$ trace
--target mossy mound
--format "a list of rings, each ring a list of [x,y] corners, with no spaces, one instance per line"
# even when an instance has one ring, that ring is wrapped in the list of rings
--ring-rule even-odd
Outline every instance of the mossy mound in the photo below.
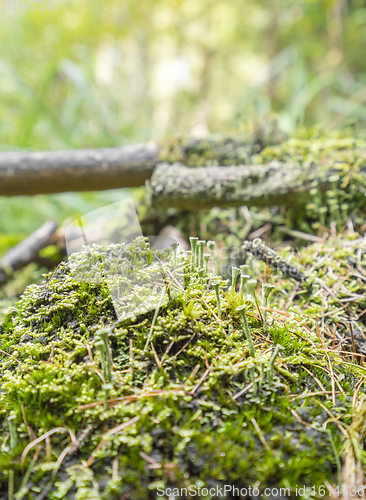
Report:
[[[358,467],[362,460],[363,423],[356,417],[365,411],[358,398],[366,371],[362,366],[332,350],[332,345],[317,334],[309,303],[314,304],[316,318],[319,306],[311,288],[293,291],[294,282],[274,276],[267,278],[278,287],[270,303],[267,332],[263,323],[264,310],[258,293],[252,298],[237,291],[230,292],[221,278],[212,279],[207,271],[182,258],[179,263],[185,276],[185,290],[168,304],[161,307],[154,322],[154,311],[118,323],[106,284],[78,283],[72,276],[68,265],[64,263],[40,285],[30,285],[16,306],[9,311],[1,327],[1,432],[0,482],[2,495],[16,491],[18,498],[120,499],[169,498],[165,488],[210,489],[212,494],[195,495],[202,498],[215,498],[212,490],[226,484],[240,488],[257,487],[262,495],[272,497],[264,488],[287,487],[290,495],[296,496],[296,487],[305,486],[302,497],[309,498],[325,483],[336,484],[340,479],[342,455],[348,452]],[[251,356],[242,318],[236,308],[244,304],[256,355]],[[267,271],[264,264],[253,260],[250,265],[250,272],[257,271],[261,281]],[[312,264],[300,253],[295,259],[308,273]],[[340,269],[348,265],[348,247],[338,258]],[[91,252],[97,262],[100,255],[95,247]],[[320,250],[315,246],[307,249],[309,255]],[[283,307],[292,296],[291,307]],[[112,368],[107,367],[110,355]]]

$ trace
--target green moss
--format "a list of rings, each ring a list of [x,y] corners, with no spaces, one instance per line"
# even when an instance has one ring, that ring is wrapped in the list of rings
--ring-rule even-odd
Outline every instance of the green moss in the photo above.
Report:
[[[283,135],[279,130],[276,121],[268,121],[250,131],[228,135],[215,134],[204,139],[180,138],[171,137],[167,138],[159,144],[159,161],[168,163],[181,162],[190,167],[218,165],[241,165],[250,163],[252,155],[259,153],[266,146],[278,144],[284,139]]]
[[[324,226],[327,219],[335,221],[339,229],[346,220],[351,217],[355,220],[356,224],[363,224],[363,218],[364,200],[366,183],[364,172],[366,144],[366,140],[347,137],[343,137],[338,133],[330,133],[326,135],[321,133],[321,137],[301,138],[292,138],[278,145],[266,147],[258,154],[251,158],[254,163],[266,163],[275,160],[291,164],[299,164],[307,168],[320,169],[320,179],[312,184],[310,191],[313,200],[307,205],[307,216],[317,221],[316,227]],[[321,195],[317,182],[330,182],[331,188]]]
[[[203,140],[181,139],[168,139],[160,145],[160,161],[167,163],[181,162],[192,167],[219,165],[256,165],[279,161],[289,165],[299,165],[310,172],[309,195],[306,199],[303,207],[294,209],[288,208],[284,217],[278,217],[278,210],[270,208],[268,216],[264,215],[266,211],[262,211],[258,216],[271,223],[282,218],[282,223],[288,227],[312,233],[324,230],[331,221],[336,223],[337,230],[341,230],[350,219],[357,230],[364,225],[366,183],[365,176],[366,142],[364,138],[355,138],[339,132],[325,132],[318,129],[304,131],[300,131],[291,138],[282,138],[272,126],[272,134],[262,130],[256,135],[213,136]],[[201,220],[205,217],[210,220],[210,214],[201,212]],[[219,217],[223,221],[225,217],[225,211],[221,211]],[[240,227],[237,234],[242,233],[244,228]],[[235,214],[235,210],[228,210],[231,214]],[[209,230],[207,237],[213,237]],[[243,220],[244,227],[247,221]]]
[[[351,364],[334,351],[326,353],[313,328],[310,332],[303,323],[312,321],[311,308],[319,312],[319,304],[312,300],[309,285],[296,295],[289,318],[268,312],[268,335],[264,329],[259,311],[254,305],[247,317],[255,349],[254,357],[249,356],[249,347],[237,307],[243,300],[235,291],[225,292],[226,282],[216,276],[220,298],[221,320],[219,314],[216,292],[209,277],[204,276],[188,259],[185,264],[185,290],[167,305],[162,306],[152,329],[154,311],[118,323],[106,284],[85,284],[74,281],[67,264],[63,264],[40,285],[30,285],[20,300],[7,314],[0,333],[2,390],[0,396],[1,442],[0,473],[1,491],[7,491],[10,471],[14,472],[15,492],[23,486],[24,498],[70,498],[119,499],[128,492],[131,499],[151,498],[159,486],[186,487],[199,484],[212,485],[230,484],[239,487],[258,486],[261,490],[273,486],[293,488],[297,485],[314,486],[337,482],[337,454],[342,455],[344,437],[327,412],[336,416],[345,429],[352,420],[352,398],[355,387],[366,371],[357,364]],[[107,328],[112,364],[112,377],[107,389],[98,342],[101,328]],[[292,291],[293,283],[278,277],[268,306],[276,311]],[[308,252],[299,254],[295,259],[305,272],[317,263],[315,255],[328,250],[314,245]],[[342,275],[349,250],[341,239],[332,262],[335,272]],[[142,239],[131,253],[119,254],[121,247],[114,248],[116,260],[150,251]],[[48,447],[43,439],[24,456],[25,447],[37,437],[60,427],[50,436]],[[10,447],[9,415],[13,415],[17,436],[17,446]],[[338,384],[333,390],[328,357]],[[92,251],[96,263],[104,250],[96,247]],[[319,264],[319,274],[323,280],[333,280],[332,276],[322,272]],[[151,342],[145,352],[145,343],[151,329]],[[131,420],[130,424],[118,432],[118,425]],[[276,344],[283,347],[274,358]],[[321,394],[320,383],[328,393]]]

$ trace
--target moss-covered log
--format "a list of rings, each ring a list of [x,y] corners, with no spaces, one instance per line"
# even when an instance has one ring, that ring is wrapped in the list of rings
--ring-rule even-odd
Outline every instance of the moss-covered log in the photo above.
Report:
[[[173,207],[185,210],[205,209],[217,206],[225,207],[230,206],[243,206],[304,205],[310,198],[309,191],[312,183],[317,177],[317,170],[305,169],[293,164],[285,164],[278,162],[272,162],[266,165],[219,167],[220,166],[191,168],[179,163],[171,165],[167,164],[160,164],[155,170],[151,180],[149,189],[152,205],[157,208],[166,208]],[[323,191],[330,187],[330,183],[322,180],[319,184]]]
[[[329,209],[335,219],[339,219],[341,210],[347,211],[350,205],[357,205],[362,208],[366,190],[366,141],[347,138],[318,138],[305,140],[290,139],[278,145],[265,147],[258,153],[252,155],[247,162],[228,165],[208,164],[194,168],[184,162],[170,164],[166,163],[158,165],[154,172],[149,185],[149,196],[153,206],[161,208],[173,207],[190,210],[243,205],[261,207],[265,206],[282,205],[295,207],[309,204],[309,209],[322,219],[322,214]]]
[[[217,135],[204,139],[188,139],[172,138],[158,143],[150,143],[110,148],[46,152],[12,152],[0,153],[0,196],[30,195],[68,191],[87,191],[140,186],[150,177],[156,164],[163,161],[175,162],[182,161],[191,166],[205,165],[214,162],[224,165],[247,163],[251,155],[257,153],[267,145],[273,144],[281,138],[280,134],[270,133],[264,128],[253,133],[234,136],[226,135]]]
[[[323,193],[329,190],[332,186],[332,177],[336,176],[339,181],[337,171],[332,167],[326,169],[313,165],[307,168],[294,164],[283,163],[275,161],[263,165],[220,167],[207,167],[191,168],[179,163],[158,165],[154,172],[148,187],[148,197],[154,208],[167,208],[172,207],[182,210],[208,209],[213,207],[244,206],[250,206],[265,207],[278,205],[293,206],[303,206],[312,200],[311,190],[315,183],[318,192]],[[361,169],[359,174],[366,186],[366,169]]]

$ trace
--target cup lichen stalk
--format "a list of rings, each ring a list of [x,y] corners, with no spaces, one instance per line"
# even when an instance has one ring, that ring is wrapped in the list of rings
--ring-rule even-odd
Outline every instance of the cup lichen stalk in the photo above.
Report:
[[[216,273],[216,263],[214,250],[215,246],[215,242],[211,240],[207,242],[207,246],[209,251],[210,252],[213,265],[213,275],[217,274]]]
[[[269,384],[271,384],[273,383],[274,373],[274,364],[276,359],[278,355],[280,350],[284,349],[282,345],[278,344],[277,344],[274,352],[269,362],[268,366],[267,379]]]
[[[236,284],[237,279],[240,273],[240,269],[237,267],[232,266],[232,280],[230,290],[231,295],[233,295],[235,294]]]
[[[253,365],[250,369],[250,378],[252,383],[253,391],[252,391],[254,395],[257,393],[257,384],[255,375],[255,368]]]
[[[197,256],[197,266],[198,264],[200,268],[204,268],[204,251],[205,241],[203,240],[199,240],[197,243],[198,250],[199,252]]]
[[[190,240],[191,248],[191,270],[192,272],[194,268],[197,263],[196,254],[197,243],[199,238],[197,237],[190,237],[189,240]]]
[[[249,266],[248,264],[244,264],[240,266],[241,273],[244,275],[248,275],[249,273]]]
[[[205,275],[208,276],[208,266],[210,257],[210,253],[204,253],[205,270]]]
[[[108,337],[109,329],[101,329],[96,332],[99,338],[95,345],[98,349],[101,355],[101,360],[104,379],[105,379],[108,384],[112,381],[112,375],[111,368],[112,364],[110,352],[109,348]]]
[[[268,298],[270,294],[275,288],[275,286],[271,284],[266,283],[262,283],[262,289],[264,306],[263,317],[263,324],[265,332],[267,333],[268,329],[267,308]]]
[[[10,450],[12,451],[16,448],[17,442],[17,435],[15,419],[15,415],[11,415],[13,416],[8,417],[8,421],[10,434]],[[8,496],[9,500],[13,500],[14,496],[14,471],[12,468],[10,471],[9,469],[8,488]]]
[[[198,275],[201,279],[201,282],[203,277],[204,279],[205,274],[205,270],[202,268],[201,267],[198,271]]]
[[[153,331],[158,315],[160,308],[162,304],[165,293],[165,286],[164,288],[163,286],[162,291],[157,308],[156,308],[151,326],[145,346],[143,351],[145,354],[148,345],[150,341]]]
[[[259,368],[260,374],[259,387],[261,390],[263,385],[264,379],[264,372],[263,361],[260,361]]]
[[[239,296],[242,297],[243,297],[246,283],[250,279],[250,275],[245,274],[241,274],[240,277],[240,281]]]
[[[247,292],[251,295],[253,295],[253,292],[257,284],[257,280],[252,278],[246,282]]]
[[[111,370],[112,364],[108,341],[108,333],[111,331],[108,329],[101,329],[96,332],[99,338],[95,345],[99,351],[101,356],[101,361],[103,374],[106,384],[103,384],[104,398],[104,407],[106,411],[108,408],[108,404],[109,392],[113,387],[111,384],[112,378],[112,374]]]
[[[220,320],[222,319],[222,315],[220,299],[220,292],[219,290],[220,286],[220,282],[219,280],[215,280],[212,285],[215,290],[216,294],[217,305],[218,309],[218,316]]]
[[[254,357],[255,353],[255,351],[253,341],[249,327],[247,319],[246,312],[247,305],[245,304],[244,304],[236,308],[236,310],[241,316],[243,320],[244,325],[244,329],[246,337],[249,347],[249,354]]]

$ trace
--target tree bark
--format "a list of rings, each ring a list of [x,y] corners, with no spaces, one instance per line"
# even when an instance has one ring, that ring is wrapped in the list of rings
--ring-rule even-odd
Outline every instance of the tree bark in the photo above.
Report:
[[[156,164],[163,162],[173,163],[181,160],[188,166],[205,166],[214,163],[221,165],[240,165],[248,163],[252,155],[261,151],[266,145],[280,143],[282,136],[274,125],[267,124],[254,130],[252,134],[241,134],[237,136],[216,135],[201,139],[170,138],[158,144],[151,143],[100,149],[92,149],[51,152],[0,153],[0,196],[29,195],[52,193],[68,191],[95,191],[118,188],[142,186],[146,180],[150,178]]]
[[[158,147],[154,144],[135,144],[137,145],[91,150],[92,149],[51,152],[40,152],[22,153],[12,152],[0,154],[0,195],[6,196],[21,195],[29,195],[70,191],[88,191],[127,187],[134,187],[143,185],[146,180],[150,178],[158,157]]]
[[[172,207],[184,210],[206,209],[218,206],[222,207],[247,205],[245,206],[303,205],[309,200],[309,192],[311,182],[318,178],[320,190],[330,189],[330,185],[319,173],[317,169],[313,166],[307,169],[295,164],[287,164],[274,161],[268,164],[262,165],[223,167],[207,167],[191,168],[179,163],[171,165],[167,164],[161,164],[157,166],[151,179],[148,191],[148,195],[153,207],[160,208]]]

